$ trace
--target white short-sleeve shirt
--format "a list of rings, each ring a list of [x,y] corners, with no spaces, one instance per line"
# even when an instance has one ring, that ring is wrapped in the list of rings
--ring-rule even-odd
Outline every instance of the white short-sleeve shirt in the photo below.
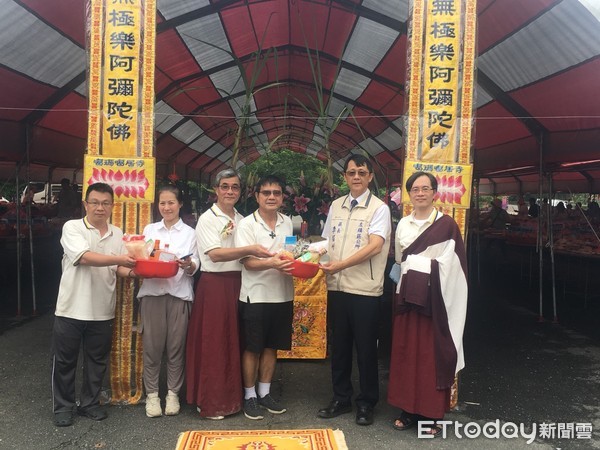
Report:
[[[201,266],[201,271],[208,272],[216,272],[241,271],[242,265],[238,260],[222,262],[213,262],[210,258],[207,253],[211,250],[219,248],[235,248],[235,235],[239,223],[244,217],[235,210],[234,220],[221,211],[215,203],[210,209],[206,211],[200,216],[196,228],[196,236]],[[228,225],[231,221],[234,226]]]
[[[395,242],[395,259],[397,263],[400,263],[405,249],[415,241],[417,237],[437,220],[443,216],[443,214],[434,208],[432,212],[428,218],[423,220],[418,220],[414,218],[414,211],[400,220],[396,229]]]
[[[199,262],[195,231],[180,219],[169,229],[166,227],[163,219],[159,222],[149,224],[144,229],[143,233],[146,239],[160,240],[162,250],[168,244],[168,251],[174,254],[179,258],[187,255],[192,254],[191,258],[197,269]],[[144,279],[137,296],[140,298],[148,296],[160,296],[168,294],[174,297],[187,301],[193,301],[194,297],[193,288],[193,274],[190,274],[180,268],[174,277],[166,278],[152,278]]]
[[[122,230],[108,223],[108,231],[104,236],[84,218],[68,221],[64,224],[60,241],[64,251],[62,262],[62,274],[60,282],[55,315],[85,321],[97,321],[113,319],[115,314],[116,295],[115,290],[117,265],[97,267],[78,264],[82,255],[89,251],[109,255],[118,255],[126,253],[122,239],[123,235]]]
[[[292,301],[294,294],[293,281],[292,277],[283,274],[274,268],[261,271],[250,271],[242,266],[242,282],[240,294],[240,301],[252,303],[279,303]],[[293,226],[290,218],[279,213],[274,232],[267,226],[256,210],[253,214],[241,220],[235,236],[236,246],[240,247],[255,244],[259,244],[272,252],[276,252],[282,249],[285,242],[285,237],[293,235]]]
[[[369,236],[373,234],[380,236],[385,240],[387,236],[389,236],[391,232],[391,214],[388,205],[382,204],[374,213],[367,232]],[[331,228],[331,215],[328,214],[323,230],[322,237],[328,239]],[[370,192],[368,188],[363,194],[356,198],[359,204],[365,202]],[[348,195],[348,203],[355,199],[350,195]]]

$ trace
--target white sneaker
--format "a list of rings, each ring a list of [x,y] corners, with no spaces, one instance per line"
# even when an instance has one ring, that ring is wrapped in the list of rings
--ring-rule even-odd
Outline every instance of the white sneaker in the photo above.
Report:
[[[162,411],[161,407],[160,398],[158,397],[158,393],[151,393],[147,395],[145,409],[147,417],[158,417],[162,416]]]
[[[179,395],[170,390],[169,389],[166,399],[165,415],[170,416],[179,414],[180,410],[180,404],[179,399]]]
[[[214,416],[202,417],[203,419],[218,420],[223,420],[224,418],[224,416],[220,415],[218,416]],[[199,407],[197,407],[197,412],[200,413],[201,413],[201,408]]]

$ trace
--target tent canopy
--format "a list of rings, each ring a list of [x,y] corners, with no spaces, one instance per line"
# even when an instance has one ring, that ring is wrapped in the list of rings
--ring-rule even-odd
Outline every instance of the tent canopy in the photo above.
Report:
[[[337,116],[345,106],[351,109],[329,139],[336,169],[349,153],[367,151],[377,163],[377,177],[400,181],[404,142],[402,132],[405,89],[408,0],[158,0],[156,54],[156,99],[155,118],[157,171],[160,176],[176,171],[181,177],[204,180],[231,163],[234,135],[242,110],[246,89],[241,80],[241,69],[250,77],[256,72],[256,54],[262,50],[265,67],[259,71],[249,115],[250,128],[239,153],[240,165],[251,163],[268,149],[287,148],[325,160],[323,132],[317,127],[316,86],[321,87],[329,116]],[[600,155],[600,4],[595,0],[478,0],[478,68],[474,149],[475,174],[491,191],[495,185],[521,189],[531,181],[538,170],[542,145],[545,170],[569,170],[588,191],[600,191],[598,176]],[[81,168],[86,145],[87,122],[85,26],[85,0],[0,0],[0,139],[0,171],[3,178],[14,176],[14,162],[23,160],[28,147],[31,161],[43,167]]]

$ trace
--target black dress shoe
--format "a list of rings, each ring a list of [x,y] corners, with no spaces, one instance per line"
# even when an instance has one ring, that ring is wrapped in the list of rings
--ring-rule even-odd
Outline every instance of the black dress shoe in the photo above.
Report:
[[[332,418],[352,411],[351,403],[347,402],[343,402],[336,400],[332,400],[328,406],[319,410],[317,415],[321,418]]]
[[[356,415],[356,424],[364,426],[373,424],[373,408],[366,406],[359,406]]]
[[[85,409],[78,408],[77,411],[78,415],[83,416],[96,421],[100,421],[106,419],[107,415],[106,408],[101,406],[95,406]]]

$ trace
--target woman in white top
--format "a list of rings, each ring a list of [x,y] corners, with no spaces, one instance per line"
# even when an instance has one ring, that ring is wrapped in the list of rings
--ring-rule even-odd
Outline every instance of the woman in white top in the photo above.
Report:
[[[146,239],[160,240],[162,249],[168,245],[168,251],[176,255],[179,269],[176,275],[170,278],[148,278],[144,280],[138,294],[140,300],[143,348],[143,380],[147,396],[146,405],[146,416],[157,417],[163,415],[159,395],[159,377],[163,353],[166,352],[167,378],[166,415],[177,415],[180,409],[179,392],[183,384],[185,363],[185,346],[188,322],[193,300],[193,276],[199,265],[195,234],[194,230],[180,219],[179,212],[182,206],[182,194],[176,186],[168,185],[158,191],[158,208],[163,220],[146,226],[143,233]]]
[[[240,196],[241,186],[240,177],[234,169],[226,169],[217,174],[214,185],[217,202],[199,218],[196,228],[196,234],[202,274],[196,290],[196,294],[188,331],[186,355],[187,402],[196,405],[201,417],[213,419],[222,419],[241,410],[242,402],[242,388],[237,305],[241,283],[241,268],[240,259],[247,256],[270,257],[271,253],[258,244],[234,248],[234,237],[238,223],[243,217],[234,207]]]

